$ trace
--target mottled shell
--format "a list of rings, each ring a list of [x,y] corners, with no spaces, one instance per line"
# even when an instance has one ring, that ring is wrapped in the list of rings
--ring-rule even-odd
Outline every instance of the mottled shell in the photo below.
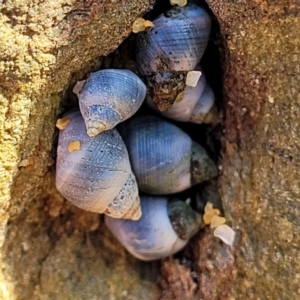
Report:
[[[84,84],[79,93],[79,101],[80,109],[86,125],[87,132],[89,136],[94,136],[101,132],[113,128],[119,123],[131,117],[140,107],[146,96],[146,87],[139,77],[129,70],[109,69],[103,70],[91,74]]]
[[[86,134],[85,125],[82,117],[78,111],[74,111],[66,116],[70,121],[66,128],[60,131],[57,152],[56,175],[56,186],[58,190],[64,197],[75,205],[85,210],[100,213],[105,213],[117,218],[123,218],[138,219],[141,214],[139,203],[138,189],[135,177],[132,172],[126,147],[121,137],[116,129],[106,131],[94,137],[90,137]]]
[[[137,180],[140,191],[152,194],[167,194],[176,193],[187,189],[193,185],[209,179],[217,175],[216,167],[203,148],[195,142],[184,132],[176,126],[158,117],[150,116],[143,116],[130,119],[123,127],[121,132],[124,138],[129,154],[132,168]]]
[[[209,118],[208,115],[212,110],[214,103],[215,98],[211,87],[207,84],[205,76],[202,71],[202,73],[196,87],[186,86],[181,94],[181,97],[173,98],[173,103],[171,107],[166,110],[160,111],[150,95],[147,98],[147,104],[153,109],[161,114],[166,117],[177,121],[197,123],[197,124],[206,123],[210,122],[212,118]],[[159,81],[156,82],[159,84]]]
[[[189,71],[193,70],[199,62],[204,52],[207,45],[211,27],[211,19],[208,13],[202,8],[194,4],[190,3],[183,7],[175,6],[165,13],[161,15],[153,21],[154,26],[138,34],[137,47],[137,52],[136,57],[140,73],[144,75],[166,71]]]
[[[141,260],[147,261],[160,259],[176,253],[180,250],[187,244],[188,240],[184,240],[178,237],[177,233],[174,231],[168,215],[168,202],[167,198],[160,197],[158,198],[146,196],[141,196],[141,201],[142,217],[137,221],[115,219],[105,216],[105,221],[106,225],[123,246],[135,257]]]

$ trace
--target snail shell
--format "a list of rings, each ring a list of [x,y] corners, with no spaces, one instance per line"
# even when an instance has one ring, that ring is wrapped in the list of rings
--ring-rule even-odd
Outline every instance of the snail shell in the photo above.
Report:
[[[189,72],[194,70],[199,62],[204,52],[208,42],[211,26],[211,19],[208,13],[202,8],[193,3],[190,3],[183,7],[174,7],[153,21],[154,27],[138,34],[136,56],[139,72],[146,77],[147,83],[149,90],[149,94],[159,111],[164,111],[170,108],[175,100],[182,100],[182,95],[186,86],[186,81]]]
[[[164,111],[160,111],[157,107],[151,96],[147,97],[147,103],[150,107],[158,112],[164,116],[171,119],[184,122],[190,122],[199,124],[204,123],[213,123],[217,117],[217,113],[214,104],[215,97],[211,87],[207,84],[205,76],[201,71],[201,75],[195,87],[185,86],[182,93],[182,97],[175,100],[171,107]],[[157,79],[156,83],[159,84],[160,83]]]
[[[189,239],[198,231],[202,223],[202,217],[194,211],[184,202],[177,200],[169,200],[165,197],[141,196],[141,201],[142,217],[137,221],[115,219],[105,216],[105,221],[106,225],[123,246],[135,257],[141,260],[147,261],[160,259],[173,254],[179,251],[187,244]]]
[[[158,117],[152,116],[141,116],[129,120],[121,129],[122,134],[129,153],[132,168],[137,180],[140,191],[151,194],[170,194],[179,192],[189,188],[193,185],[209,179],[217,175],[217,170],[215,165],[201,146],[195,142],[184,132],[176,126]]]
[[[192,3],[190,3],[183,7],[175,6],[165,13],[161,15],[153,21],[154,26],[138,34],[136,59],[138,64],[139,71],[143,76],[166,71],[189,71],[194,70],[196,66],[199,62],[204,52],[207,45],[211,27],[211,19],[208,13],[202,8]]]
[[[129,70],[108,69],[106,70],[101,70],[91,74],[82,87],[79,95],[78,93],[80,110],[85,121],[87,133],[90,136],[94,136],[101,132],[108,130],[114,127],[119,123],[130,117],[138,110],[146,96],[146,87],[139,77]]]
[[[121,137],[116,129],[106,131],[94,137],[90,137],[86,134],[85,125],[82,117],[78,111],[74,111],[67,115],[70,121],[66,128],[60,131],[57,152],[56,177],[56,186],[58,190],[64,197],[75,205],[85,210],[100,213],[108,214],[116,218],[127,218],[136,220],[141,216],[140,203],[138,193],[138,189],[134,174],[132,172],[126,147]],[[74,149],[69,146],[74,144],[78,146]]]

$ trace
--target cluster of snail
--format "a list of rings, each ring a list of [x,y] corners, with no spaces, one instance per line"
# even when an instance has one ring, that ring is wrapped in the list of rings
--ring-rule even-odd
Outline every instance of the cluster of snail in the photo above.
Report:
[[[197,123],[212,122],[215,115],[213,92],[207,84],[201,69],[198,65],[207,44],[210,32],[210,17],[206,11],[192,2],[183,7],[174,7],[153,21],[153,26],[137,35],[137,61],[139,72],[146,80],[148,89],[140,78],[134,73],[128,70],[106,69],[91,74],[78,93],[80,111],[71,111],[58,121],[60,130],[57,153],[56,186],[59,192],[67,199],[80,208],[97,213],[105,213],[105,224],[132,255],[142,260],[153,260],[168,256],[182,249],[202,225],[202,215],[193,210],[188,204],[171,195],[185,190],[194,185],[210,179],[217,175],[217,168],[203,148],[178,127],[164,118],[153,115],[134,115],[138,110],[147,96],[147,104],[165,117],[180,121],[188,121]]]

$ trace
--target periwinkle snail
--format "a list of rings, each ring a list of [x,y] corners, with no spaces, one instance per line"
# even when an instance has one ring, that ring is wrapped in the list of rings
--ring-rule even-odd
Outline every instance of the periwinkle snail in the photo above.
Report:
[[[182,201],[174,199],[170,200],[166,197],[141,196],[141,202],[142,216],[138,221],[134,221],[121,219],[115,219],[105,216],[105,222],[107,226],[124,247],[135,257],[141,260],[147,261],[159,259],[166,257],[179,251],[187,244],[189,240],[199,229],[202,223],[202,216],[191,209],[189,205]]]
[[[83,85],[78,95],[80,109],[86,125],[88,136],[94,136],[103,131],[113,128],[119,123],[129,118],[138,110],[145,98],[146,94],[146,87],[139,77],[129,70],[108,69],[92,73]]]
[[[178,127],[159,117],[147,116],[134,117],[124,124],[122,123],[121,132],[128,150],[133,171],[137,179],[139,188],[142,192],[159,195],[177,193],[189,188],[193,185],[208,180],[217,175],[217,170],[215,165],[200,145],[192,140],[189,136]]]
[[[124,142],[116,129],[106,131],[94,137],[89,137],[86,132],[85,124],[81,115],[78,111],[70,112],[66,117],[70,119],[70,121],[66,128],[60,131],[57,152],[56,177],[56,186],[59,192],[67,199],[77,206],[85,210],[100,213],[108,214],[116,218],[121,218],[138,219],[141,215],[138,189],[134,174],[132,173],[128,155]],[[70,149],[71,143],[76,143],[80,145],[75,149]]]
[[[185,86],[181,99],[177,99],[168,110],[160,111],[154,103],[151,97],[146,98],[148,105],[153,109],[158,112],[162,115],[168,118],[178,121],[185,122],[189,122],[199,124],[206,123],[208,124],[217,122],[217,115],[216,108],[214,104],[215,97],[213,92],[206,79],[202,69],[201,71],[201,75],[195,87]]]
[[[182,249],[202,225],[202,216],[192,210],[190,206],[170,195],[183,191],[201,182],[209,180],[217,175],[217,168],[204,149],[177,126],[161,117],[147,115],[133,116],[140,107],[146,96],[146,87],[137,75],[128,70],[107,69],[93,73],[83,85],[78,95],[81,114],[77,111],[69,113],[70,123],[60,133],[57,154],[56,186],[62,195],[80,208],[94,212],[106,214],[105,219],[106,224],[116,237],[132,255],[142,260],[154,260],[168,256]],[[154,27],[140,34],[137,53],[137,61],[140,74],[146,77],[148,92],[147,103],[168,118],[184,122],[209,123],[213,120],[214,95],[206,80],[202,70],[198,65],[206,46],[210,32],[210,15],[192,2],[183,7],[176,7],[154,20]],[[190,74],[194,74],[198,79],[194,80],[194,85],[186,82]],[[139,195],[139,192],[151,194],[156,196]],[[70,151],[70,147],[75,141],[76,147]],[[118,123],[121,134],[114,128]]]
[[[190,72],[199,77],[202,72],[194,70],[201,59],[207,45],[211,26],[211,19],[209,15],[205,10],[193,3],[189,3],[183,7],[176,6],[160,16],[153,21],[154,26],[138,34],[137,41],[137,50],[136,57],[139,70],[142,76],[146,76],[149,92],[149,96],[160,112],[170,108],[175,101],[180,101],[183,97],[186,85],[190,85],[186,81]]]

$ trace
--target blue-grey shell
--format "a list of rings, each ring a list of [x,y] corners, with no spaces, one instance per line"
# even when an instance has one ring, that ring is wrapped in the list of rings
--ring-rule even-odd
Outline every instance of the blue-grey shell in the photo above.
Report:
[[[105,216],[105,221],[106,225],[123,246],[136,258],[147,261],[160,259],[169,256],[182,249],[189,241],[180,239],[174,230],[168,216],[168,202],[167,198],[159,197],[141,196],[141,201],[142,217],[137,221],[119,219],[115,219]]]
[[[211,26],[211,19],[208,13],[202,8],[194,4],[190,3],[183,7],[175,6],[165,13],[161,15],[153,21],[154,26],[138,34],[137,43],[137,52],[136,57],[139,70],[142,75],[150,75],[154,73],[166,71],[188,71],[193,70],[199,62],[204,52],[208,42]]]
[[[79,94],[79,100],[80,110],[85,121],[88,133],[88,135],[93,136],[105,130],[108,130],[114,127],[121,122],[132,116],[141,106],[146,96],[146,87],[139,77],[130,70],[120,69],[106,69],[91,74],[84,84]]]
[[[139,201],[138,190],[134,175],[132,173],[127,150],[125,145],[120,135],[116,129],[106,131],[94,137],[89,137],[86,133],[84,122],[80,112],[75,111],[68,114],[66,117],[70,118],[70,122],[66,128],[60,131],[57,152],[56,177],[56,186],[59,192],[67,199],[77,206],[83,209],[99,213],[109,213],[116,217],[122,217],[133,204],[134,201]],[[80,142],[80,149],[75,151],[69,152],[68,147],[74,141]],[[122,200],[126,199],[125,203],[116,203],[116,199],[120,198],[120,193]],[[129,194],[125,192],[127,185],[131,188]],[[126,197],[124,199],[124,192]]]
[[[191,138],[177,126],[161,118],[153,116],[142,116],[130,119],[121,129],[121,133],[123,137],[129,153],[132,169],[136,177],[140,191],[151,194],[155,194],[159,195],[176,193],[189,188],[194,184],[201,182],[210,178],[216,175],[215,166],[209,158],[202,147],[191,140]],[[192,162],[198,170],[204,167],[205,171],[200,170],[201,176],[194,180],[192,170],[193,167]],[[212,169],[208,176],[202,176],[208,169]]]

